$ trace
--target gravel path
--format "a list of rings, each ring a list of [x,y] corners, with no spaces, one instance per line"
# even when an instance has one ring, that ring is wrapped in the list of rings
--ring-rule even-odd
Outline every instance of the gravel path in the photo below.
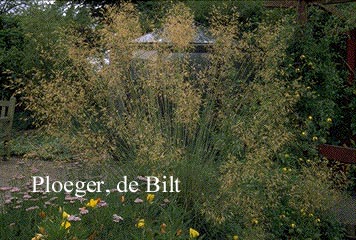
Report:
[[[58,162],[47,161],[39,160],[31,160],[19,158],[12,158],[7,161],[0,161],[0,187],[3,186],[13,185],[13,183],[19,180],[27,181],[31,180],[31,176],[50,176],[51,179],[62,180],[66,180],[69,174],[79,173],[80,168],[78,163]]]

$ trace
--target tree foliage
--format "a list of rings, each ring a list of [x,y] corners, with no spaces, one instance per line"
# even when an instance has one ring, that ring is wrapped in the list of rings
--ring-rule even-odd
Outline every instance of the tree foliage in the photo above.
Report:
[[[32,3],[20,14],[15,14],[1,15],[0,46],[1,44],[0,61],[0,74],[2,91],[4,91],[5,86],[10,87],[6,92],[12,93],[20,87],[25,85],[30,81],[35,81],[34,72],[40,71],[50,80],[52,72],[60,61],[61,56],[57,55],[62,51],[58,47],[58,43],[64,30],[69,28],[73,28],[84,33],[88,32],[90,21],[88,13],[81,9],[75,9],[74,7],[68,8],[64,11],[62,4],[45,5]]]

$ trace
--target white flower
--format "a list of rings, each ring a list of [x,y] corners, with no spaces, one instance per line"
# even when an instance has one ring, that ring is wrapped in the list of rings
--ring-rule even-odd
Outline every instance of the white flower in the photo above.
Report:
[[[116,214],[114,214],[113,217],[113,221],[118,223],[119,222],[123,221],[124,220],[123,217],[120,216]]]

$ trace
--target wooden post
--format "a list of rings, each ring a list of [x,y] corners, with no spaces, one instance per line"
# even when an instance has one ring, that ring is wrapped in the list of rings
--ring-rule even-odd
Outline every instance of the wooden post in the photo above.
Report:
[[[10,99],[10,103],[8,111],[8,116],[9,120],[8,131],[6,139],[6,153],[8,160],[10,157],[10,143],[12,132],[12,128],[14,116],[15,107],[16,103],[16,99],[15,97],[11,97]]]
[[[307,0],[298,0],[297,13],[298,17],[297,18],[297,22],[302,26],[306,24],[307,20]]]
[[[0,137],[4,137],[4,158],[5,160],[10,157],[10,144],[12,128],[14,115],[16,100],[14,97],[11,97],[10,101],[0,101],[0,129],[2,133]]]

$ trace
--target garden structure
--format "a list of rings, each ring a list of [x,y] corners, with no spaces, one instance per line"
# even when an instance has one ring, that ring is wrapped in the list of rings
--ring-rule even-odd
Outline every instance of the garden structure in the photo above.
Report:
[[[204,27],[196,25],[197,32],[193,39],[190,43],[190,48],[188,52],[184,52],[176,51],[170,48],[169,54],[164,56],[156,50],[151,49],[150,45],[154,44],[158,44],[166,46],[169,48],[172,46],[172,41],[165,36],[164,29],[160,29],[146,34],[134,40],[134,42],[140,46],[140,49],[133,53],[133,58],[134,64],[139,64],[140,62],[151,61],[156,61],[158,57],[163,58],[168,61],[171,60],[176,60],[188,58],[191,66],[198,70],[204,68],[208,62],[208,53],[207,48],[213,45],[215,41],[212,37],[207,34],[207,31]]]

